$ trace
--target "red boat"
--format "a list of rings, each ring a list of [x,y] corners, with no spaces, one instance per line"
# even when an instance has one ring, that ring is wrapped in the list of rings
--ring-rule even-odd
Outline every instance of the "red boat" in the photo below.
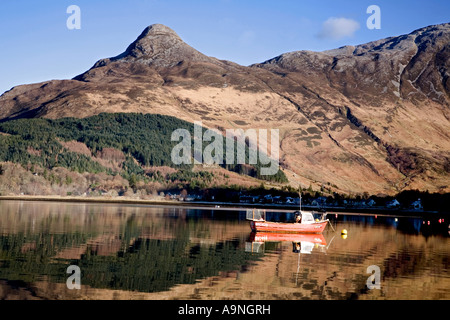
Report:
[[[252,231],[259,232],[274,232],[297,233],[322,233],[325,228],[328,221],[328,220],[310,223],[284,223],[261,221],[251,221],[251,227]]]
[[[299,211],[298,213],[301,217],[301,223],[289,223],[275,222],[265,221],[265,212],[258,210],[249,210],[247,213],[247,219],[251,221],[250,225],[253,232],[267,232],[290,233],[322,233],[326,226],[329,219],[324,219],[325,217],[323,214],[321,220],[315,220],[313,214],[309,212],[305,212]]]

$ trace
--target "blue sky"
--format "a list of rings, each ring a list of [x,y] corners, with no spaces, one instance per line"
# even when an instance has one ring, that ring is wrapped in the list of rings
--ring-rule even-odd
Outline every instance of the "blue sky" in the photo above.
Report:
[[[173,0],[160,1],[154,0],[101,1],[91,0],[49,0],[32,1],[0,1],[0,94],[16,85],[38,82],[54,79],[69,79],[87,70],[99,59],[114,56],[123,52],[130,43],[135,40],[145,27],[154,23],[162,23],[173,29],[190,45],[207,55],[236,62],[243,65],[261,62],[286,52],[298,50],[310,50],[319,51],[336,48],[345,45],[356,45],[383,38],[407,33],[428,25],[450,22],[450,0],[409,1],[359,0],[340,1],[332,0],[311,1],[224,0],[185,1]],[[366,21],[370,15],[365,12],[369,5],[378,5],[381,10],[381,30],[369,30],[366,26]],[[78,5],[81,10],[81,30],[69,30],[65,24],[70,15],[65,12],[70,5]],[[330,23],[332,28],[350,28],[334,37],[329,33]],[[335,25],[336,21],[349,22]]]

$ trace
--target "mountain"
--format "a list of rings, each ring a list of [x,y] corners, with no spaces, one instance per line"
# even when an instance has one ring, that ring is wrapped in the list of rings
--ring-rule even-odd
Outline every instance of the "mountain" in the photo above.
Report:
[[[96,62],[92,68],[71,80],[57,80],[15,87],[0,96],[0,121],[22,118],[38,118],[87,117],[103,113],[132,112],[168,115],[190,122],[201,121],[204,126],[221,130],[239,128],[280,129],[281,166],[292,186],[302,185],[326,188],[332,191],[382,193],[392,194],[407,189],[449,192],[450,152],[450,22],[415,30],[409,34],[380,40],[357,46],[349,46],[322,52],[300,51],[286,53],[261,63],[246,66],[206,56],[188,45],[171,29],[160,24],[150,25],[121,55]]]

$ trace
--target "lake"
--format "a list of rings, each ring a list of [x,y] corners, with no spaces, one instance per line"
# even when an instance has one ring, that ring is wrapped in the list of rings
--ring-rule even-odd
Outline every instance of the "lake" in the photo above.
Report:
[[[393,217],[370,214],[328,214],[332,227],[328,225],[322,235],[291,235],[253,234],[242,210],[112,204],[23,201],[0,201],[0,299],[146,299],[159,300],[188,299],[287,300],[310,299],[316,300],[381,299],[389,300],[406,299],[450,299],[450,254],[449,217],[436,217],[425,219],[418,217]],[[77,266],[79,270],[80,289],[69,289],[66,282],[73,274],[67,270],[69,266]],[[268,220],[281,221],[293,219],[293,212],[267,212]],[[340,235],[343,229],[347,229],[347,235]]]

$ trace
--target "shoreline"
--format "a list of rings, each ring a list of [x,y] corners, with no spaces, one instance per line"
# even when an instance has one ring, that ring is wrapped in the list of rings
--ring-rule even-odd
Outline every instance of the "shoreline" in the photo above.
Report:
[[[41,201],[58,202],[81,203],[97,203],[141,205],[170,207],[168,206],[211,209],[218,210],[245,210],[251,208],[265,209],[269,211],[289,212],[298,210],[298,205],[262,204],[239,203],[223,202],[189,201],[152,200],[132,199],[128,198],[96,197],[60,196],[37,196],[13,195],[11,196],[0,196],[0,201]],[[329,214],[334,213],[367,214],[372,214],[392,216],[428,217],[438,215],[449,216],[450,212],[426,211],[409,210],[382,208],[381,207],[361,208],[329,207],[323,207]],[[302,205],[302,209],[306,211],[315,211],[320,208]]]

